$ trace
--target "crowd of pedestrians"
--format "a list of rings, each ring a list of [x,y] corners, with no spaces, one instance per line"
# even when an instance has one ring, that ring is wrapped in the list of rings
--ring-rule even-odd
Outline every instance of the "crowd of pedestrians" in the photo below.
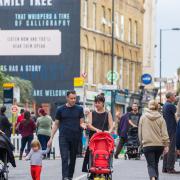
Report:
[[[111,134],[115,129],[115,120],[105,106],[105,98],[102,93],[95,97],[94,104],[95,109],[91,111],[88,109],[83,110],[83,108],[76,104],[77,100],[77,96],[75,91],[68,91],[66,96],[67,102],[63,105],[57,108],[54,124],[51,117],[41,107],[38,111],[38,117],[36,117],[34,112],[25,111],[22,109],[16,123],[16,133],[21,134],[22,138],[22,144],[19,158],[21,161],[26,145],[27,145],[26,153],[27,157],[25,158],[31,160],[31,173],[34,180],[40,179],[41,168],[42,164],[42,158],[50,158],[50,151],[55,134],[59,129],[59,144],[62,163],[62,180],[69,180],[73,179],[75,168],[77,155],[82,157],[82,137],[84,133],[89,139],[96,133],[104,131]],[[117,133],[119,137],[119,141],[114,156],[117,160],[123,148],[128,141],[128,136],[131,130],[135,128],[138,129],[139,144],[145,156],[147,163],[149,176],[151,180],[159,180],[159,173],[158,166],[160,157],[163,156],[163,167],[162,172],[171,174],[178,173],[175,169],[175,164],[176,156],[180,154],[180,121],[178,121],[180,117],[180,99],[178,102],[176,107],[175,103],[177,99],[173,93],[169,92],[166,96],[167,100],[161,111],[158,102],[152,99],[148,104],[148,106],[141,114],[137,103],[133,103],[131,107],[127,107],[127,112],[123,115],[119,112],[115,113],[118,120]],[[12,126],[5,114],[7,108],[3,106],[0,110],[0,131],[5,133],[10,139],[12,130]],[[87,145],[82,170],[84,172],[88,172],[89,154],[89,149]],[[34,140],[34,133],[37,133],[37,140]]]

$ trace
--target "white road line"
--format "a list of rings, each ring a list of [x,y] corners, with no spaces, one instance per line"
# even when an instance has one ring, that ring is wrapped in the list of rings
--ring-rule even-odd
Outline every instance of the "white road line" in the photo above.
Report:
[[[80,180],[84,178],[85,177],[87,177],[87,174],[84,174],[78,177],[73,179],[74,180]]]
[[[74,180],[80,180],[88,176],[86,175],[88,174],[82,174],[82,175],[73,179]],[[120,161],[115,161],[113,164],[114,167],[120,164],[122,162]]]

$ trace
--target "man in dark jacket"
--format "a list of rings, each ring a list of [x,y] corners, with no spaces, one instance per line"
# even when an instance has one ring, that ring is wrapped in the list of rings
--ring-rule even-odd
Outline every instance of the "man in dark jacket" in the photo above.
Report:
[[[119,143],[116,150],[115,157],[117,159],[118,159],[118,155],[120,154],[122,149],[124,145],[127,141],[127,136],[129,124],[129,115],[132,110],[132,108],[130,107],[127,108],[127,113],[125,113],[122,117],[118,117],[119,119],[118,127]]]
[[[176,100],[175,96],[173,93],[169,92],[166,95],[167,100],[163,107],[163,116],[166,122],[167,126],[168,133],[170,140],[169,152],[165,155],[164,154],[163,165],[163,172],[166,173],[171,173],[169,174],[177,173],[174,168],[175,164],[176,150],[175,152],[176,140],[176,131],[177,125],[175,113],[176,113],[176,108],[174,104],[174,103]]]
[[[5,114],[6,110],[6,108],[4,105],[2,108],[1,106],[0,113],[0,130],[4,132],[9,139],[11,136],[11,129],[12,125],[9,121]]]
[[[176,145],[177,149],[177,153],[180,157],[180,119],[177,126],[176,139]]]

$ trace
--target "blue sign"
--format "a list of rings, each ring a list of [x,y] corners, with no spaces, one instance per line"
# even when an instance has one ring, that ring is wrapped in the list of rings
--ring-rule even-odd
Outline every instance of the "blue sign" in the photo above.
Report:
[[[152,76],[149,74],[143,74],[141,78],[142,83],[146,85],[148,85],[152,83]]]

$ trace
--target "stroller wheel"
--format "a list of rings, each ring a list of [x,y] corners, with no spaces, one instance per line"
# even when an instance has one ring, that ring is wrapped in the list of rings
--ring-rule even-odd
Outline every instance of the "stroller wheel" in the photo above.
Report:
[[[109,174],[107,178],[107,180],[112,180],[112,174]]]

